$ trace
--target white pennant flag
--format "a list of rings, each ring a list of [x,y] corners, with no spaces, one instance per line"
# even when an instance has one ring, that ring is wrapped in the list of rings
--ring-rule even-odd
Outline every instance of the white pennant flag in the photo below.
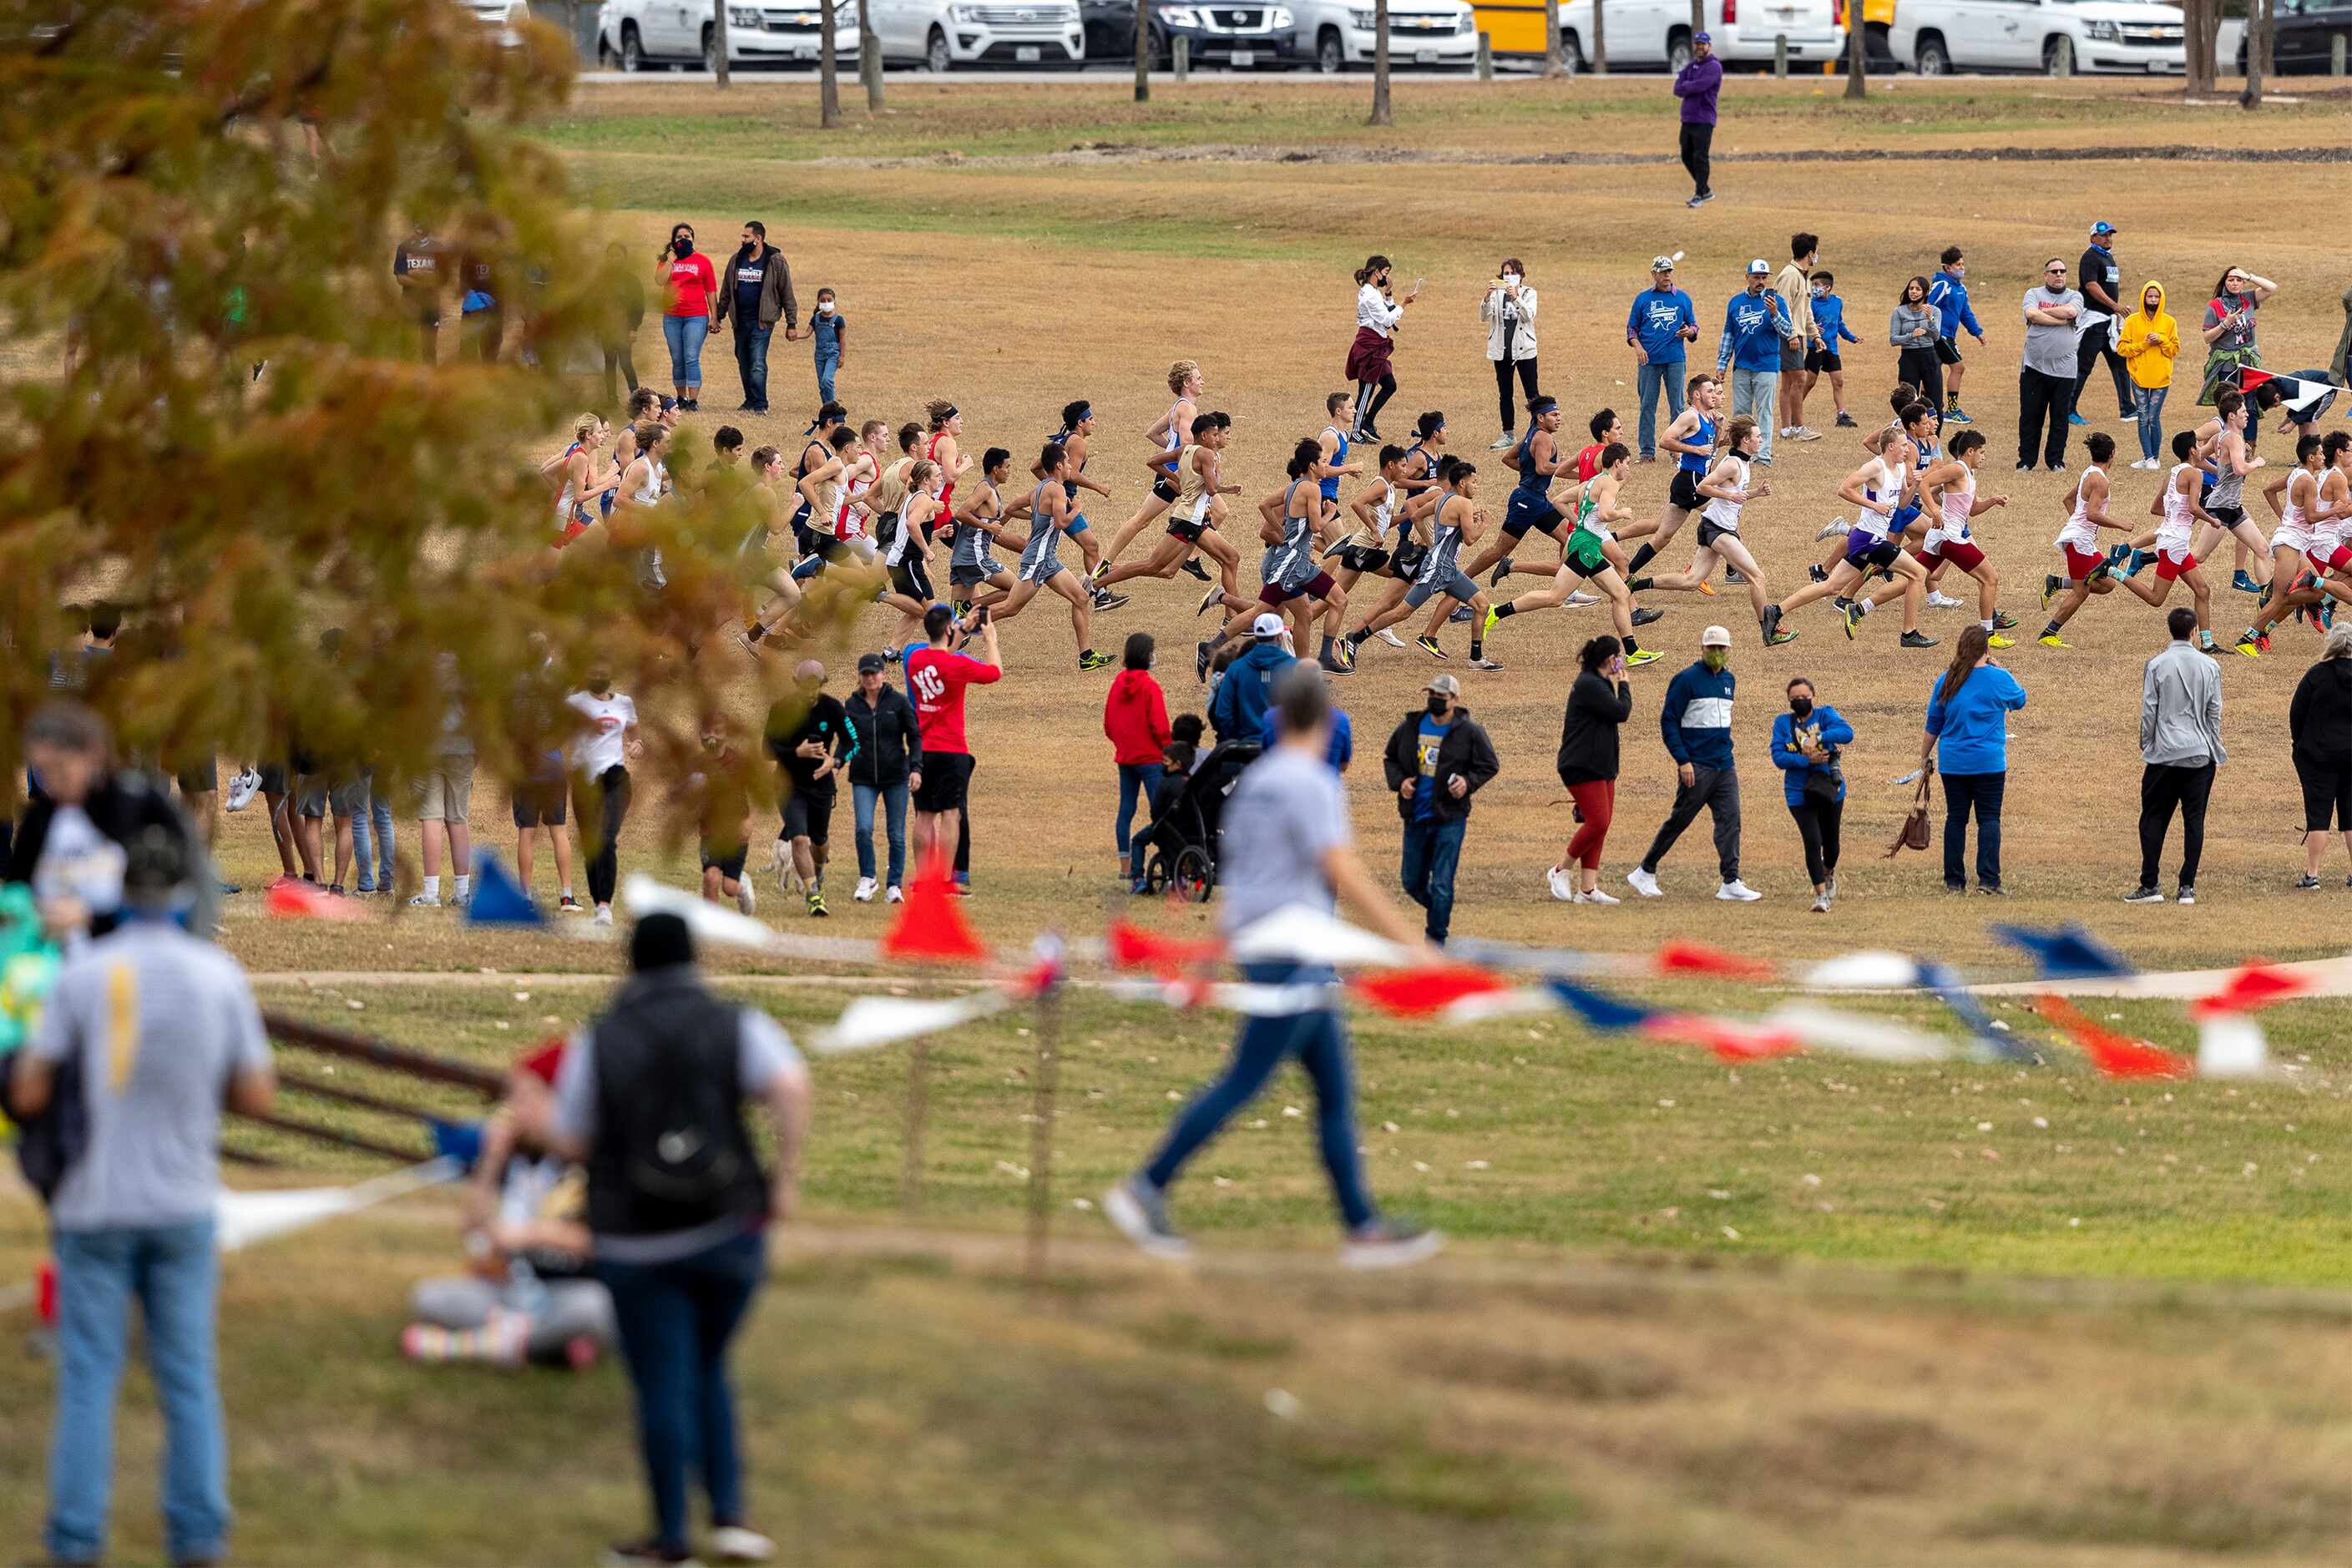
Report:
[[[1003,1010],[1012,999],[1002,990],[986,990],[948,999],[861,997],[852,1001],[833,1026],[814,1039],[814,1049],[829,1054],[870,1049],[952,1029],[961,1024]]]
[[[1884,950],[1861,950],[1822,962],[1804,973],[1801,984],[1807,988],[1832,989],[1907,989],[1920,983],[1917,963],[1908,955]]]
[[[1948,1059],[1956,1054],[1956,1044],[1948,1038],[1921,1032],[1885,1020],[1801,1004],[1787,1004],[1764,1017],[1762,1024],[1796,1034],[1809,1048],[1819,1048],[1866,1059],[1895,1063],[1920,1063]]]
[[[246,1192],[223,1190],[215,1200],[215,1245],[221,1252],[231,1252],[457,1177],[463,1173],[455,1160],[443,1157],[347,1187]]]
[[[637,920],[655,913],[675,914],[684,921],[697,940],[765,950],[774,946],[776,932],[761,921],[709,902],[698,895],[667,886],[645,872],[633,873],[625,883],[624,895],[628,912]]]
[[[1228,941],[1228,953],[1236,962],[1295,962],[1335,965],[1401,966],[1412,961],[1402,947],[1306,903],[1288,905],[1252,923]]]

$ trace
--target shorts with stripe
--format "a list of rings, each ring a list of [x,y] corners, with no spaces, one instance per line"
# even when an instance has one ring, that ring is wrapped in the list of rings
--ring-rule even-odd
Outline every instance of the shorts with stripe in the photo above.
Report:
[[[1521,488],[1513,489],[1507,501],[1502,531],[1512,539],[1521,538],[1531,530],[1552,535],[1566,518],[1543,492]]]
[[[1727,535],[1735,538],[1738,537],[1738,529],[1726,527],[1702,515],[1698,521],[1697,542],[1701,548],[1711,548],[1717,541]]]
[[[1379,546],[1345,545],[1339,553],[1342,568],[1362,574],[1377,574],[1391,563],[1391,557],[1390,551]]]
[[[1698,511],[1705,503],[1696,488],[1699,475],[1692,470],[1678,468],[1670,484],[1669,500],[1671,505],[1686,512]]]
[[[1891,567],[1904,552],[1897,539],[1888,536],[1866,535],[1856,531],[1849,532],[1844,563],[1861,573]]]
[[[924,559],[918,555],[909,555],[907,559],[890,566],[890,579],[893,589],[905,596],[924,604],[929,603],[935,595]]]

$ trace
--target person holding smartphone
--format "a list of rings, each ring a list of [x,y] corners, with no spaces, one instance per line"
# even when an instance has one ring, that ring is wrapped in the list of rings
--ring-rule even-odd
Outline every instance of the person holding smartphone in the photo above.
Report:
[[[2198,405],[2211,407],[2221,389],[2241,390],[2240,369],[2261,367],[2255,316],[2262,303],[2276,291],[2277,284],[2232,265],[2220,279],[2203,318],[2202,331],[2209,356]]]
[[[1402,321],[1405,309],[1416,300],[1422,286],[1421,280],[1399,301],[1393,295],[1391,259],[1376,253],[1353,275],[1359,285],[1357,332],[1347,358],[1345,374],[1357,386],[1353,428],[1348,437],[1350,442],[1379,442],[1376,416],[1397,389],[1391,363],[1393,330]]]
[[[1551,897],[1562,902],[1614,905],[1621,900],[1598,888],[1598,868],[1613,813],[1615,784],[1620,766],[1619,730],[1632,716],[1632,696],[1622,644],[1616,637],[1604,635],[1585,642],[1579,655],[1580,670],[1568,699],[1556,763],[1557,773],[1573,799],[1576,827],[1560,862],[1546,873]]]
[[[656,258],[656,279],[662,290],[664,305],[663,331],[669,351],[674,395],[682,412],[698,412],[701,382],[700,352],[709,329],[712,300],[719,287],[716,270],[709,257],[697,251],[693,226],[682,221],[673,226],[669,241]]]
[[[1480,318],[1487,331],[1487,354],[1495,368],[1502,432],[1491,448],[1501,452],[1516,445],[1516,405],[1512,393],[1512,378],[1516,373],[1526,401],[1531,403],[1538,397],[1536,318],[1538,303],[1538,289],[1526,282],[1524,264],[1517,258],[1505,258],[1480,303]]]

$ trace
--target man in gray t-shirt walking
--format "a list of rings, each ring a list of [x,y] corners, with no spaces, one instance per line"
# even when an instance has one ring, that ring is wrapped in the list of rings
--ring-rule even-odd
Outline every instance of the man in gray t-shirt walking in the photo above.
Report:
[[[1224,1075],[1202,1091],[1179,1117],[1150,1163],[1105,1194],[1105,1215],[1149,1254],[1181,1258],[1190,1249],[1167,1215],[1165,1194],[1186,1162],[1258,1092],[1286,1058],[1296,1055],[1316,1088],[1321,1152],[1348,1233],[1342,1260],[1358,1268],[1403,1265],[1433,1255],[1444,1243],[1438,1233],[1380,1216],[1364,1189],[1352,1113],[1352,1075],[1335,972],[1328,965],[1282,960],[1242,963],[1244,978],[1260,992],[1265,1011],[1249,1013]],[[1275,682],[1277,743],[1244,771],[1225,804],[1217,863],[1222,929],[1229,939],[1276,911],[1297,904],[1328,915],[1340,894],[1387,938],[1419,953],[1430,952],[1379,889],[1354,854],[1344,786],[1326,761],[1330,724],[1328,700],[1319,669],[1303,663],[1289,666]]]
[[[2067,285],[2067,263],[2059,257],[2047,261],[2042,282],[2023,294],[2021,308],[2025,327],[2020,384],[2019,471],[2031,470],[2035,465],[2037,445],[2050,471],[2060,471],[2064,466],[2069,416],[2073,409],[2079,337],[2078,323],[2085,305],[2082,294]]]
[[[49,1108],[64,1074],[76,1075],[88,1142],[54,1194],[51,1215],[58,1287],[58,1360],[46,1549],[58,1562],[96,1562],[103,1553],[110,1492],[113,1403],[126,1352],[129,1302],[138,1297],[165,1429],[162,1492],[167,1555],[172,1562],[212,1562],[225,1555],[229,1522],[225,1428],[215,1367],[216,1148],[220,1109],[258,1113],[269,1106],[275,1089],[259,1011],[242,971],[226,952],[183,931],[172,916],[193,902],[194,872],[184,843],[162,827],[148,826],[126,847],[121,924],[65,963],[27,1047],[16,1057],[10,1088],[18,1110],[32,1115]]]

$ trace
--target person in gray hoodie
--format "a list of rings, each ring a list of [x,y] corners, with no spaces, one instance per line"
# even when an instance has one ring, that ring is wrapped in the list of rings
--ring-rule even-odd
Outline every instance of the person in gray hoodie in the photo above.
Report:
[[[2195,903],[2195,879],[2201,853],[2206,810],[2217,767],[2227,760],[2219,731],[2222,703],[2218,662],[2196,649],[2189,640],[2196,628],[2195,612],[2182,605],[2167,616],[2171,643],[2147,662],[2144,671],[2140,734],[2144,768],[2139,830],[2142,861],[2138,885],[2124,900],[2134,903],[2164,902],[2158,882],[2160,855],[2177,806],[2182,817],[2184,849],[2177,899],[2183,906]]]

